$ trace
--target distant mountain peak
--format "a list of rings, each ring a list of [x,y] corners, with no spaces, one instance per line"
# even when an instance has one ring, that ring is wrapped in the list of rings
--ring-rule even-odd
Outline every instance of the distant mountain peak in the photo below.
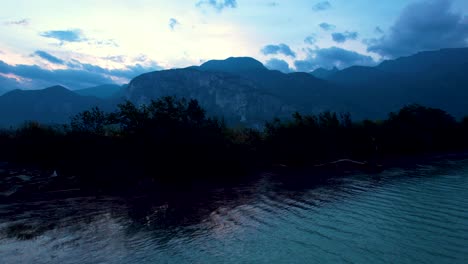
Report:
[[[231,57],[225,60],[211,60],[206,62],[199,67],[202,70],[213,71],[228,72],[232,72],[234,73],[239,72],[259,70],[267,70],[267,68],[260,62],[253,58],[249,57]]]
[[[62,86],[58,85],[38,90],[15,90],[0,96],[0,127],[5,126],[16,126],[28,120],[33,120],[48,124],[57,123],[64,123],[68,122],[70,117],[82,111],[89,109],[94,106],[107,106],[99,98],[81,96],[73,92]]]
[[[53,86],[42,89],[43,91],[47,91],[52,92],[50,91],[59,92],[70,92],[72,91],[67,88],[63,86],[59,85],[54,85],[56,86]]]
[[[103,99],[106,99],[114,97],[119,97],[121,92],[122,92],[122,86],[114,84],[104,84],[98,86],[86,88],[84,89],[74,90],[74,92],[82,96],[92,96]]]
[[[329,78],[334,74],[338,72],[340,70],[335,66],[329,69],[322,68],[318,68],[311,72],[309,73],[312,75],[317,78],[324,79],[326,79],[325,80]]]
[[[314,72],[320,71],[335,72],[339,71],[339,69],[335,66],[332,67],[328,69],[321,67],[318,68],[313,71]]]
[[[434,67],[443,70],[447,65],[452,67],[456,65],[463,67],[468,63],[468,48],[446,48],[446,49],[423,51],[417,53],[409,56],[405,56],[390,60],[386,60],[380,63],[376,68],[384,71],[398,73],[420,73]]]
[[[51,86],[43,89],[54,89],[65,90],[69,90],[65,87],[60,85],[53,85],[55,86]]]
[[[59,85],[55,85],[55,86],[48,87],[43,89],[33,90],[26,90],[16,89],[11,91],[4,94],[3,97],[7,97],[28,96],[37,96],[35,95],[44,96],[78,96],[74,92],[64,87]]]

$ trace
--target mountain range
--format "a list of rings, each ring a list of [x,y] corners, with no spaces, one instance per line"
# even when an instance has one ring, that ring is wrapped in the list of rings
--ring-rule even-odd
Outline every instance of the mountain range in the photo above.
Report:
[[[458,49],[445,49],[437,51],[421,52],[412,56],[398,58],[398,59],[385,61],[375,67],[354,66],[337,72],[326,78],[330,82],[343,88],[338,95],[354,104],[363,107],[363,118],[380,118],[386,113],[397,110],[407,104],[416,103],[427,106],[443,109],[458,118],[468,114],[468,48],[460,48]]]
[[[81,96],[61,86],[54,86],[40,90],[15,90],[8,92],[0,97],[0,126],[13,126],[18,125],[27,121],[37,121],[43,123],[66,123],[72,115],[95,106],[104,105],[104,101],[95,97],[89,96]]]
[[[109,84],[105,84],[99,86],[76,90],[74,92],[80,95],[85,96],[93,96],[98,98],[105,99],[113,98],[122,96],[122,91],[126,86],[127,85],[119,86],[121,85]]]
[[[119,101],[130,100],[137,104],[147,103],[152,99],[170,95],[197,99],[210,115],[223,116],[228,123],[257,126],[275,117],[286,118],[296,111],[304,113],[316,113],[325,111],[350,112],[354,119],[384,119],[389,112],[396,111],[405,105],[416,103],[431,107],[441,108],[458,118],[468,114],[468,48],[421,52],[411,56],[385,61],[374,67],[355,66],[341,70],[335,69],[318,69],[310,73],[284,73],[268,69],[259,61],[247,57],[208,61],[200,66],[151,72],[135,77],[127,86],[105,85],[82,90],[71,91],[59,86],[33,91],[13,90],[0,97],[0,126],[20,124],[26,120],[34,120],[50,123],[59,123],[68,121],[70,116],[92,106],[98,106],[110,111]]]

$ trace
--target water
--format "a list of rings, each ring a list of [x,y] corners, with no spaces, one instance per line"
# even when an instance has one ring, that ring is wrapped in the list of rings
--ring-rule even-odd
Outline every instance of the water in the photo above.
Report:
[[[295,185],[292,181],[282,181],[266,174],[257,181],[228,188],[175,193],[148,197],[117,198],[113,197],[85,197],[0,205],[0,263],[264,263],[468,263],[468,161],[446,162],[406,169],[393,169],[383,172],[377,178],[362,174],[336,178],[325,184],[317,185],[303,181]]]

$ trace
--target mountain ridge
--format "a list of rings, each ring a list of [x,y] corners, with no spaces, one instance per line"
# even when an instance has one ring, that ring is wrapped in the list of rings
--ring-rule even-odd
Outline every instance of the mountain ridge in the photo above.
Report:
[[[104,106],[104,102],[97,98],[86,96],[81,96],[62,86],[57,85],[38,90],[21,90],[17,89],[0,96],[0,126],[14,126],[19,125],[27,121],[36,121],[46,123],[63,123],[68,122],[70,117],[78,112],[86,110],[94,106]]]
[[[260,126],[264,122],[276,117],[287,118],[295,111],[308,114],[317,113],[325,111],[350,112],[355,119],[377,119],[384,118],[388,112],[395,111],[406,105],[415,103],[443,109],[458,118],[468,113],[465,100],[468,96],[468,75],[468,48],[424,52],[384,62],[374,67],[362,66],[354,66],[341,70],[333,69],[324,71],[331,74],[325,78],[318,78],[311,73],[296,72],[288,74],[268,69],[255,59],[246,57],[207,61],[201,65],[180,69],[164,70],[145,73],[133,78],[129,85],[123,87],[117,96],[105,99],[83,96],[62,86],[55,86],[36,91],[14,90],[0,96],[0,123],[24,121],[26,117],[51,122],[62,122],[68,120],[63,116],[96,105],[110,111],[125,98],[137,104],[147,103],[152,99],[157,99],[162,96],[175,96],[197,99],[210,115],[224,117],[232,123]],[[6,113],[22,112],[14,121]],[[25,112],[36,112],[42,110],[42,116]],[[53,118],[43,118],[51,111]],[[19,101],[15,104],[8,101]],[[60,117],[57,112],[63,113]]]
[[[122,87],[121,85],[111,84],[105,84],[97,86],[83,89],[75,90],[73,92],[83,96],[93,96],[102,99],[108,99],[117,96],[121,91]]]

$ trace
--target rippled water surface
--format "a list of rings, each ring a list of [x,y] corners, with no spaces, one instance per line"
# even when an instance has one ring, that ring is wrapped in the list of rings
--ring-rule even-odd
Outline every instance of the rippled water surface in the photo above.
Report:
[[[163,195],[126,198],[104,197],[78,197],[66,199],[4,204],[0,205],[0,263],[241,263],[468,263],[468,161],[446,161],[431,165],[424,165],[409,169],[392,169],[381,173],[378,177],[362,174],[336,178],[325,184],[315,185],[303,179],[299,182],[279,180],[267,174],[257,181],[228,188],[172,192]]]

